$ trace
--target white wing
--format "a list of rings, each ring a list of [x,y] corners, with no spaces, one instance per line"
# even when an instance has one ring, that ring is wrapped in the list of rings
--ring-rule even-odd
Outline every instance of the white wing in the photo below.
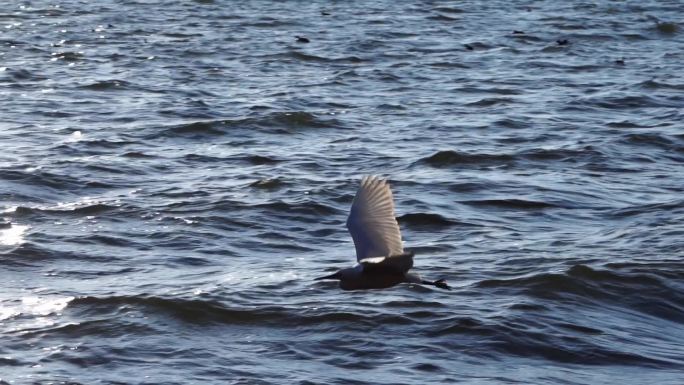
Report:
[[[395,217],[393,197],[389,186],[386,181],[373,176],[362,178],[361,185],[355,196],[347,222],[347,227],[354,241],[358,261],[368,258],[377,257],[388,257],[402,254],[403,250],[400,229]]]

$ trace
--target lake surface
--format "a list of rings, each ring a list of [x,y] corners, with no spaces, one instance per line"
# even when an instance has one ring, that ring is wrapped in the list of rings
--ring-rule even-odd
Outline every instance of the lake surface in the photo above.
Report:
[[[683,384],[684,377],[684,5],[678,1],[356,1],[9,1],[0,8],[0,384]],[[453,291],[404,284],[385,290],[343,292],[335,284],[312,279],[354,263],[354,247],[343,224],[362,175],[377,174],[390,179],[406,247],[416,253],[414,269],[428,279],[446,278]]]

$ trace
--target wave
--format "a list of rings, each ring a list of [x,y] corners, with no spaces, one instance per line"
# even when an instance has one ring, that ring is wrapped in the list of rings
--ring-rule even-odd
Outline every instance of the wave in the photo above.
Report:
[[[95,234],[75,239],[72,242],[80,244],[92,244],[109,246],[126,248],[137,247],[139,250],[144,248],[140,245],[135,242],[131,240],[121,237],[106,235],[99,234]]]
[[[144,159],[149,159],[156,158],[156,156],[147,154],[143,152],[137,151],[130,151],[120,155],[127,158]]]
[[[339,210],[330,206],[312,201],[299,203],[289,203],[281,201],[272,202],[259,204],[249,205],[250,208],[258,209],[267,211],[272,214],[282,213],[311,216],[319,218],[339,214]]]
[[[68,303],[66,312],[75,312],[96,320],[50,328],[49,332],[71,335],[116,336],[128,333],[138,335],[159,334],[158,325],[169,324],[169,319],[192,325],[224,325],[285,330],[299,330],[304,327],[319,330],[349,332],[354,329],[365,330],[380,326],[400,329],[412,335],[426,337],[438,344],[440,351],[452,349],[478,356],[493,357],[507,357],[514,356],[546,359],[555,362],[595,365],[626,364],[649,367],[681,367],[681,359],[669,357],[665,354],[653,354],[647,349],[633,349],[620,344],[605,345],[605,341],[616,337],[612,330],[605,329],[606,324],[584,324],[554,315],[536,317],[535,311],[545,312],[542,307],[520,309],[503,317],[454,316],[448,305],[433,301],[391,301],[376,310],[356,311],[323,306],[316,308],[270,305],[244,307],[214,299],[190,299],[143,295],[124,295],[120,296],[86,296],[75,298]],[[124,317],[132,311],[146,315],[145,320]]]
[[[471,354],[487,357],[508,356],[515,356],[545,359],[549,361],[587,365],[630,365],[648,367],[681,367],[682,363],[667,357],[655,357],[650,354],[635,352],[630,349],[622,350],[606,347],[599,337],[606,333],[598,329],[556,320],[546,325],[527,325],[529,321],[523,318],[512,317],[504,321],[492,320],[481,320],[469,317],[454,317],[444,321],[450,325],[427,333],[429,337],[436,338],[458,335],[460,348],[467,346]],[[474,339],[478,342],[469,342]]]
[[[436,15],[432,15],[427,17],[428,20],[451,23],[458,20],[460,19],[458,17],[454,17],[442,14],[438,14]]]
[[[120,91],[127,90],[131,88],[131,84],[126,81],[114,79],[108,80],[103,80],[81,86],[82,89],[97,91],[101,91],[120,90]]]
[[[5,71],[8,75],[8,77],[20,84],[26,81],[43,81],[48,79],[48,77],[42,74],[37,73],[34,71],[30,71],[23,68],[19,68],[15,69],[10,67]]]
[[[274,112],[264,116],[239,119],[224,119],[190,122],[158,129],[154,132],[146,135],[144,139],[152,139],[182,137],[193,139],[199,139],[208,137],[226,135],[237,129],[258,129],[276,133],[294,133],[302,129],[338,128],[343,127],[340,121],[334,118],[322,117],[312,113],[301,111],[294,111],[290,112]]]
[[[670,152],[684,154],[684,142],[677,138],[663,134],[651,133],[631,133],[623,136],[621,141],[626,144],[636,146],[649,146],[662,149]],[[680,156],[677,160],[683,160]],[[669,155],[667,156],[675,156],[675,154]]]
[[[432,11],[444,13],[459,14],[467,12],[464,9],[456,7],[450,6],[437,6],[433,8],[432,7]]]
[[[12,182],[18,182],[24,185],[30,185],[40,187],[45,187],[57,189],[68,189],[77,188],[83,185],[83,181],[75,177],[43,171],[30,172],[15,170],[0,170],[0,180]]]
[[[127,145],[134,144],[136,143],[132,141],[122,140],[111,140],[101,139],[89,140],[80,140],[77,142],[78,146],[98,148],[109,149],[120,149]]]
[[[110,263],[119,259],[110,255],[104,256],[99,256],[95,254],[89,254],[78,251],[68,251],[53,249],[31,241],[26,241],[17,247],[0,254],[4,257],[0,259],[0,264],[5,265],[27,266],[40,265],[46,261],[66,260],[73,261],[81,261],[87,263]]]
[[[530,34],[522,33],[523,34],[517,33],[512,33],[508,35],[506,35],[506,38],[508,38],[512,39],[516,41],[532,42],[536,43],[545,41],[545,39]]]
[[[263,178],[249,184],[249,186],[257,189],[270,190],[274,190],[282,188],[290,184],[281,178]]]
[[[222,126],[229,126],[235,121],[222,120],[217,121],[204,121],[182,124],[170,127],[165,129],[161,132],[148,137],[147,139],[168,136],[198,136],[202,137],[220,135],[224,134],[225,132]]]
[[[658,269],[654,269],[648,273],[629,273],[599,269],[595,269],[585,265],[574,265],[564,273],[546,273],[511,279],[490,279],[479,282],[478,286],[484,288],[512,290],[518,290],[533,297],[573,302],[577,301],[596,304],[610,304],[641,312],[646,315],[659,317],[667,320],[684,324],[684,293],[681,289],[681,284],[670,284],[668,280],[659,277]]]
[[[679,91],[684,89],[684,84],[677,83],[673,84],[655,80],[656,79],[651,79],[637,84],[638,87],[642,87],[648,89],[670,89]]]
[[[409,213],[401,216],[396,219],[401,223],[410,227],[445,227],[452,226],[458,224],[458,222],[449,219],[445,217],[438,214],[430,213]]]
[[[255,165],[273,165],[282,162],[282,160],[272,156],[258,155],[238,155],[224,158],[195,154],[188,154],[183,157],[183,159],[191,163],[210,163],[230,161],[240,161]]]
[[[276,164],[281,162],[281,160],[276,158],[272,156],[256,155],[247,155],[238,157],[238,159],[254,165],[271,165]]]
[[[421,161],[435,167],[443,167],[467,164],[503,164],[513,161],[514,157],[503,154],[472,154],[449,150],[443,150],[445,151],[440,151],[428,157],[421,159]]]
[[[261,56],[262,59],[285,61],[289,61],[293,59],[297,61],[319,63],[339,63],[358,64],[367,61],[367,60],[355,55],[335,57],[330,57],[320,56],[302,52],[297,50],[294,50],[286,52]]]
[[[493,154],[489,153],[469,153],[450,150],[442,150],[419,160],[418,163],[424,163],[437,168],[460,166],[468,165],[471,166],[509,166],[520,161],[538,161],[540,162],[552,160],[563,162],[595,161],[604,159],[607,156],[601,151],[592,146],[586,146],[576,149],[568,149],[564,148],[552,149],[529,149],[514,153]]]
[[[475,206],[488,206],[513,209],[539,209],[561,207],[556,204],[547,202],[518,199],[486,199],[480,200],[463,201],[462,203]]]
[[[57,335],[69,338],[81,338],[87,336],[91,336],[99,338],[109,338],[134,335],[138,336],[153,335],[159,332],[152,324],[135,322],[116,322],[111,317],[103,318],[96,318],[91,320],[86,320],[75,323],[62,324],[55,326],[29,331],[23,334],[27,337],[49,335],[53,338]],[[113,309],[106,311],[89,309],[89,313],[100,313],[92,315],[101,317],[108,313],[112,313]],[[70,359],[65,360],[77,364]],[[73,299],[68,306],[74,303]],[[77,360],[81,362],[81,357]],[[59,358],[64,360],[64,357]]]
[[[475,107],[490,107],[500,105],[505,105],[517,102],[516,100],[511,98],[497,97],[499,98],[484,98],[477,101],[465,104],[466,106]]]
[[[165,316],[189,323],[198,324],[216,323],[225,324],[257,326],[297,327],[309,325],[319,325],[326,322],[335,323],[380,324],[406,324],[411,323],[410,319],[401,315],[377,313],[366,313],[343,311],[296,311],[282,306],[268,306],[244,308],[230,307],[217,300],[207,300],[169,298],[154,296],[115,296],[103,297],[85,296],[73,299],[68,305],[68,309],[86,312],[90,314],[107,314],[116,313],[120,308],[128,309],[133,308],[159,316]]]
[[[623,121],[618,121],[610,122],[606,124],[608,127],[615,128],[645,128],[646,126],[627,120],[621,120]]]
[[[569,108],[580,108],[595,107],[612,110],[621,110],[639,108],[658,107],[675,108],[679,108],[681,103],[675,100],[671,101],[663,97],[659,97],[643,95],[625,95],[623,96],[598,96],[582,98],[568,103]]]
[[[536,149],[526,150],[516,154],[519,157],[528,160],[550,160],[569,161],[573,162],[600,159],[606,156],[604,153],[593,146],[588,145],[580,148],[574,149],[561,148],[555,149]]]
[[[101,203],[94,204],[90,204],[76,207],[66,205],[62,206],[44,207],[45,208],[37,207],[18,206],[15,210],[15,214],[18,216],[24,216],[46,214],[70,214],[80,216],[98,215],[100,214],[118,209],[120,206]]]
[[[638,205],[634,205],[613,210],[608,211],[606,215],[612,218],[623,218],[656,212],[675,212],[678,210],[684,209],[684,200],[673,200],[675,201],[644,204]]]
[[[83,60],[85,56],[82,52],[72,51],[65,51],[61,52],[55,52],[51,54],[52,57],[57,59],[66,61],[67,62],[75,62]]]

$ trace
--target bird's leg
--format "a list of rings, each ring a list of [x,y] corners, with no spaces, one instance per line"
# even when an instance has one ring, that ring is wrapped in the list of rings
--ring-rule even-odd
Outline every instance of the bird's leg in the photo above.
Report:
[[[421,284],[428,285],[432,285],[442,289],[451,290],[451,288],[444,279],[439,279],[439,280],[432,282],[434,281],[429,281],[425,280],[421,281]]]

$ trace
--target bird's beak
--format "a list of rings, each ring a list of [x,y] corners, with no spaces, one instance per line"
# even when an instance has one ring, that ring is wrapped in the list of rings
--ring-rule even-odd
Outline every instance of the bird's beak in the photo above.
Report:
[[[316,278],[313,280],[317,280],[334,279],[338,279],[339,277],[338,272],[335,273],[327,276],[325,276]]]

